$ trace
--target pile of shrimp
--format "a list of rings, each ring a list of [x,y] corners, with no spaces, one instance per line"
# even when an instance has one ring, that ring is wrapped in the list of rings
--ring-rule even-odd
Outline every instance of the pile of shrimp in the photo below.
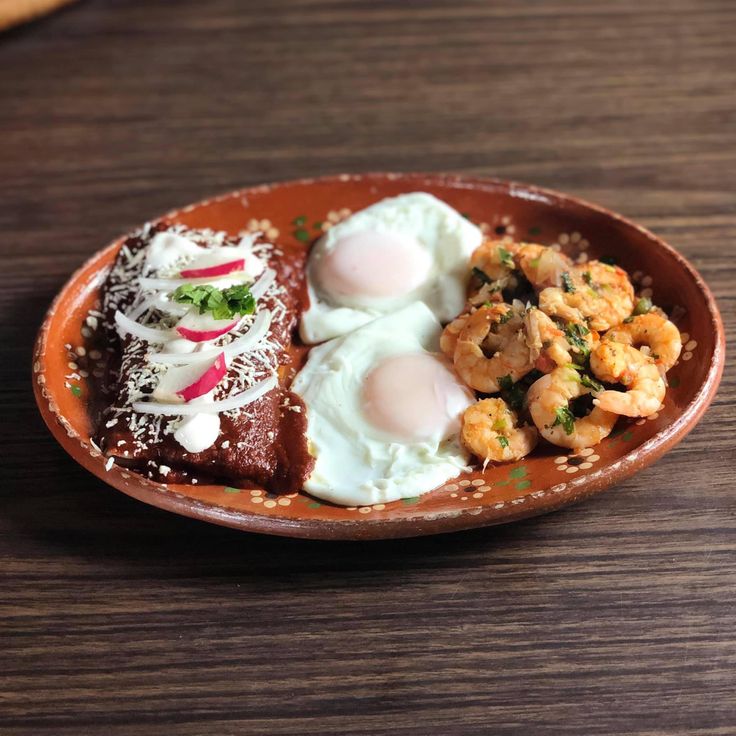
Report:
[[[541,437],[555,445],[576,450],[594,446],[610,434],[619,416],[644,418],[660,410],[667,388],[666,375],[678,359],[682,347],[679,329],[648,298],[638,298],[625,270],[596,259],[577,265],[561,252],[539,244],[487,240],[473,254],[470,261],[471,275],[465,312],[445,327],[440,340],[441,350],[453,361],[456,372],[468,386],[485,396],[464,412],[461,436],[465,447],[485,463],[518,460],[532,451]]]

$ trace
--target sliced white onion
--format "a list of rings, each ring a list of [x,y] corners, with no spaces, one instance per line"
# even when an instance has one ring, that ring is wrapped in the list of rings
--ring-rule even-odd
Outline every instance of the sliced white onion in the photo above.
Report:
[[[135,320],[150,309],[154,308],[160,311],[176,315],[183,315],[188,311],[188,307],[183,305],[178,304],[167,299],[160,293],[156,293],[145,298],[137,305],[127,312],[126,316],[132,320]]]
[[[148,342],[163,343],[172,338],[175,334],[170,330],[166,330],[156,329],[144,326],[128,317],[118,310],[114,316],[118,329],[121,334],[129,334]]]
[[[275,271],[267,267],[262,274],[254,284],[252,285],[250,290],[253,296],[257,300],[259,299],[264,295],[275,279],[276,275]]]
[[[240,393],[223,400],[210,403],[202,403],[192,402],[185,404],[170,404],[151,402],[134,402],[131,408],[137,412],[158,415],[187,416],[198,414],[205,414],[218,413],[238,409],[253,402],[270,391],[278,385],[278,381],[276,375],[263,380]]]
[[[231,283],[236,279],[236,283],[249,281],[250,277],[245,273],[241,271],[231,273],[216,277],[205,277],[185,279],[181,278],[170,278],[170,279],[146,277],[141,277],[138,281],[140,288],[144,290],[167,291],[172,291],[185,284],[197,285],[204,284],[210,284],[217,287],[218,282],[225,281]]]
[[[182,365],[215,358],[223,351],[228,359],[246,352],[259,343],[268,332],[273,317],[269,310],[263,310],[257,314],[249,330],[244,334],[223,347],[199,352],[183,353],[166,352],[148,353],[148,360],[155,363]]]

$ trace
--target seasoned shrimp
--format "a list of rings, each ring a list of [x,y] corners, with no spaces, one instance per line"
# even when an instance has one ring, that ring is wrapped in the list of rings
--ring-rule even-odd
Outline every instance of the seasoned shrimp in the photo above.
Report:
[[[501,290],[514,283],[513,271],[516,267],[514,257],[518,247],[512,242],[493,240],[486,240],[472,254],[470,260],[473,275],[468,299],[471,306],[479,306],[487,302],[503,302]]]
[[[572,262],[566,255],[549,247],[532,243],[522,243],[518,249],[516,260],[527,279],[536,289],[542,289],[548,287],[561,287],[563,283],[563,274],[572,272],[574,267]]]
[[[498,378],[508,375],[516,382],[534,367],[522,328],[522,316],[519,309],[504,303],[481,307],[469,317],[458,338],[453,358],[456,371],[469,386],[479,391],[491,393],[499,390]],[[487,357],[484,349],[492,353],[491,357]]]
[[[493,461],[502,462],[519,460],[533,450],[538,440],[537,430],[531,426],[518,426],[518,417],[502,399],[498,398],[482,399],[465,410],[463,417],[461,439],[468,450],[485,462]]]
[[[645,344],[650,350],[650,355],[654,360],[665,372],[671,369],[679,357],[682,347],[680,332],[674,324],[664,317],[654,312],[635,316],[629,321],[611,329],[605,334],[604,339],[638,347]]]
[[[605,390],[596,395],[594,403],[604,410],[631,417],[649,416],[659,410],[666,392],[666,385],[654,360],[632,346],[610,340],[603,340],[591,354],[591,370],[599,380],[614,383],[620,383],[626,386],[627,391]]]
[[[583,384],[579,373],[573,367],[559,367],[537,380],[530,388],[527,395],[528,406],[533,421],[544,438],[555,445],[573,449],[580,449],[596,445],[611,433],[618,416],[595,405],[591,412],[585,416],[578,418],[572,412],[569,405],[571,400],[594,392],[593,388]]]
[[[446,325],[440,337],[440,348],[445,355],[451,359],[453,358],[458,338],[468,319],[471,314],[462,314],[450,323]]]
[[[486,240],[472,253],[470,260],[471,267],[480,270],[492,281],[496,281],[508,275],[515,267],[514,256],[518,249],[517,245],[508,241]]]
[[[563,288],[549,287],[542,290],[539,295],[539,307],[551,316],[559,317],[569,321],[581,322],[585,320],[593,330],[605,330],[618,324],[632,313],[634,305],[634,290],[624,269],[597,261],[591,261],[582,266],[577,266],[564,276],[565,282]]]
[[[524,324],[527,342],[535,369],[548,373],[556,367],[572,363],[571,347],[563,331],[554,323],[552,319],[539,309],[533,308],[527,310],[524,320]]]

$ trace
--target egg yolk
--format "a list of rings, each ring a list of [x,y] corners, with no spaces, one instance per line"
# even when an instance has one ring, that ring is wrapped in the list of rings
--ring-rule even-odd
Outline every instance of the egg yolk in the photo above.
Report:
[[[432,264],[431,256],[416,238],[405,234],[374,231],[362,231],[347,235],[337,240],[333,248],[316,263],[316,277],[322,290],[333,296],[364,297],[370,300],[403,296],[413,291],[426,279]]]
[[[394,355],[379,363],[366,376],[362,392],[363,410],[368,420],[377,428],[404,441],[417,442],[433,437],[445,438],[459,431],[461,413],[475,401],[474,395],[461,383],[448,362],[443,357],[425,353]]]

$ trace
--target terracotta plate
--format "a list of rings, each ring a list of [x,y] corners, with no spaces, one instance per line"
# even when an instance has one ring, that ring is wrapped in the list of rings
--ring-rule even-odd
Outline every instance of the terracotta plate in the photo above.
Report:
[[[716,392],[724,361],[724,334],[716,304],[702,278],[682,256],[648,231],[606,210],[553,192],[519,184],[457,176],[376,174],[296,181],[238,191],[171,212],[166,218],[193,227],[207,227],[235,232],[264,228],[273,239],[308,245],[330,224],[382,198],[416,190],[429,191],[459,210],[491,234],[552,244],[578,259],[610,255],[629,272],[641,294],[650,296],[676,318],[685,344],[679,363],[669,374],[670,385],[664,406],[655,416],[636,421],[620,421],[613,434],[597,447],[576,453],[546,446],[524,461],[462,476],[429,494],[384,505],[346,508],[323,503],[303,493],[284,497],[220,486],[161,485],[113,465],[108,471],[105,460],[89,441],[92,429],[88,413],[89,380],[94,380],[96,354],[84,351],[85,335],[89,335],[88,310],[98,303],[100,286],[114,258],[119,241],[99,252],[75,273],[51,306],[38,336],[33,367],[34,387],[39,408],[52,433],[73,458],[108,484],[147,503],[185,515],[246,530],[306,538],[357,539],[415,536],[501,523],[550,511],[602,490],[651,463],[683,438],[700,418]]]

